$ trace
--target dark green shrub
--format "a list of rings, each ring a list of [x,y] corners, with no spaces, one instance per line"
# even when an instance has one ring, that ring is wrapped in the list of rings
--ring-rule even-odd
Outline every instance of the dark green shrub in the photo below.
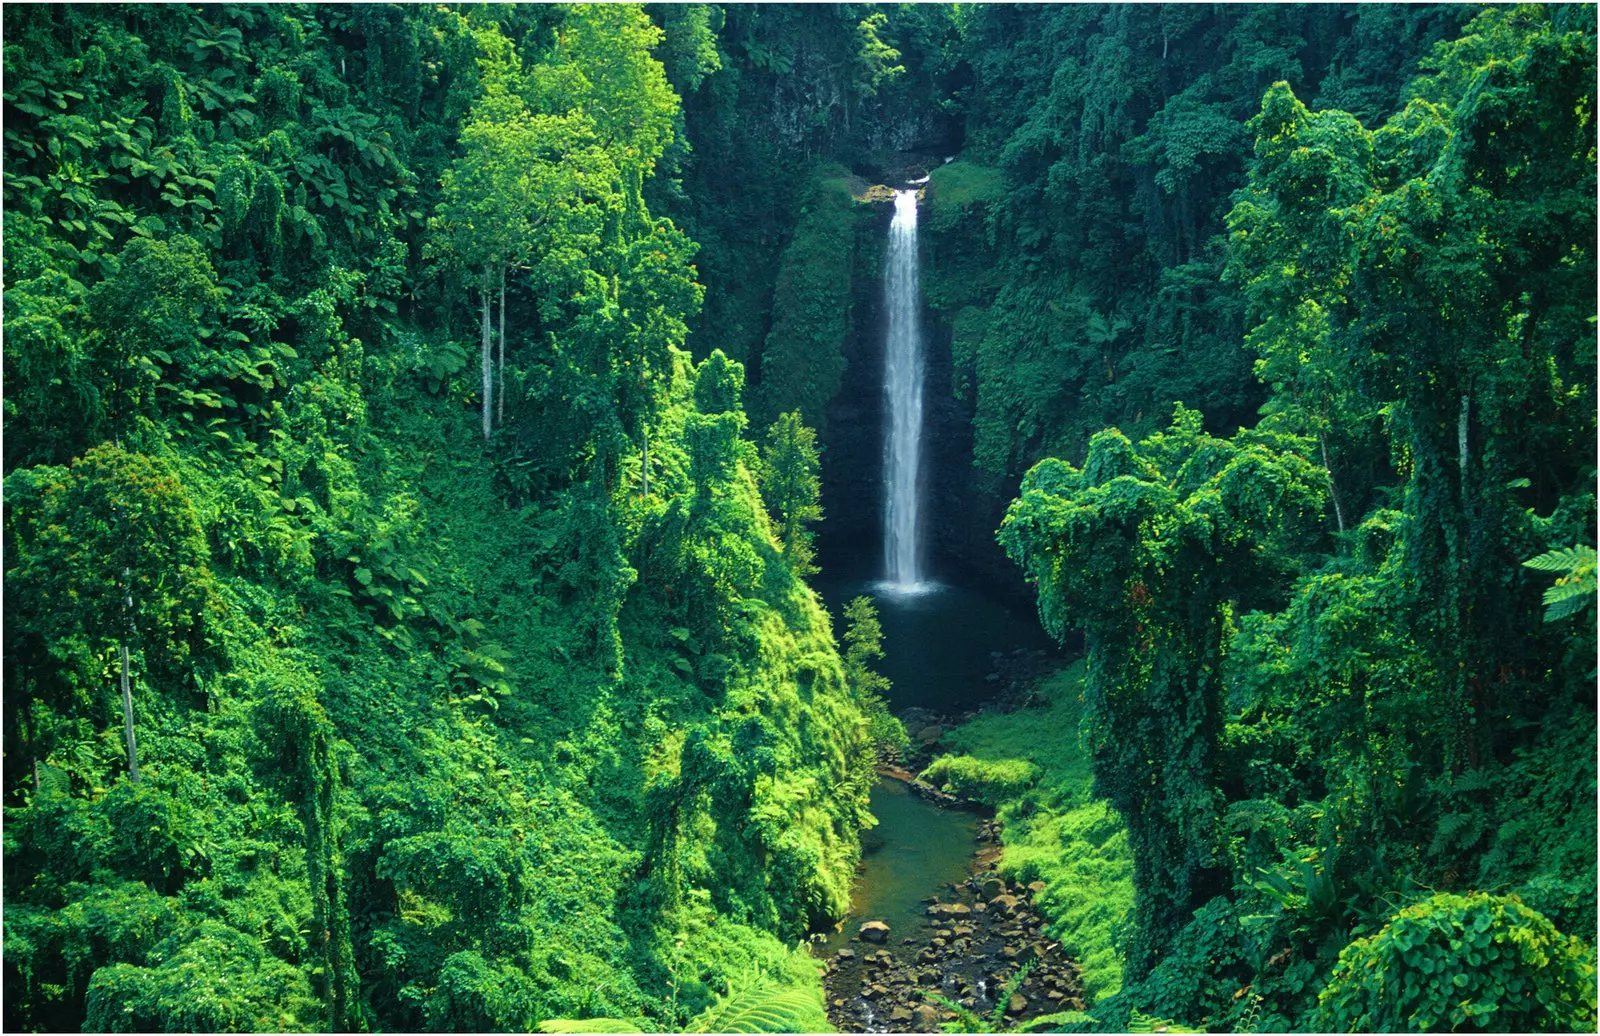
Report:
[[[1472,1031],[1593,1030],[1596,1023],[1595,954],[1576,937],[1563,935],[1542,915],[1523,905],[1518,898],[1475,893],[1467,895],[1440,894],[1401,910],[1377,935],[1352,942],[1342,953],[1332,980],[1319,996],[1321,1028],[1337,1031]]]

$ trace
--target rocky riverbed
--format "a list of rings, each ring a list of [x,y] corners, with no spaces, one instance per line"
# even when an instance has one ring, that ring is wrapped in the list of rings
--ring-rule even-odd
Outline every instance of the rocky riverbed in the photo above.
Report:
[[[932,1032],[957,1015],[934,997],[934,993],[984,1015],[994,1010],[996,998],[1023,965],[1033,962],[1033,968],[1005,1005],[1005,1014],[1015,1022],[1058,1011],[1083,1009],[1077,965],[1042,933],[1043,921],[1033,909],[1032,898],[1044,885],[1006,882],[996,872],[1000,851],[997,823],[986,820],[979,823],[969,879],[945,885],[927,898],[923,918],[902,931],[873,918],[860,923],[849,944],[825,958],[824,984],[831,1023],[842,1032]]]

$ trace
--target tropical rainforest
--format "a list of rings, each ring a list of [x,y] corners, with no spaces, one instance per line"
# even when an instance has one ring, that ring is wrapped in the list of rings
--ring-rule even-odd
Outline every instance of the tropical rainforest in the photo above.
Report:
[[[1596,1025],[1596,14],[1585,5],[6,5],[4,11],[4,1024],[11,1031],[827,1031],[831,1022],[809,936],[847,917],[880,763],[915,761],[925,783],[995,812],[1005,879],[1030,882],[1044,929],[1077,968],[1082,1005],[1028,1024],[1068,1031],[1592,1031]],[[882,677],[883,632],[870,600],[835,607],[816,589],[846,541],[876,538],[885,188],[918,190],[930,393],[931,551],[1033,606],[1062,661],[1013,706],[987,708],[917,752],[897,714],[917,693]],[[1022,1023],[941,1008],[942,1027],[991,1030]]]

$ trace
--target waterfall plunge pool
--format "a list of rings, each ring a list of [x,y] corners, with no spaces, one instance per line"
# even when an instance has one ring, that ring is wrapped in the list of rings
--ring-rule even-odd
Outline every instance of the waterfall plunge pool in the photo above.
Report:
[[[995,696],[997,689],[988,678],[994,671],[997,657],[1021,651],[1043,651],[1055,657],[1057,648],[1041,628],[1033,609],[1011,605],[981,590],[952,581],[921,581],[910,588],[879,580],[851,579],[829,582],[824,578],[819,589],[835,618],[837,634],[843,635],[842,614],[844,605],[858,594],[873,598],[884,633],[884,657],[875,664],[878,671],[890,679],[892,686],[885,697],[896,714],[912,706],[951,716],[976,708]]]

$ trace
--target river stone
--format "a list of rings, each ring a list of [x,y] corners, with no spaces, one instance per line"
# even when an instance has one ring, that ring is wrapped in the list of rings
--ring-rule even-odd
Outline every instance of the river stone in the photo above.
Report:
[[[937,949],[943,949],[948,944],[946,939],[937,937],[931,940],[931,946]]]
[[[880,984],[871,984],[863,995],[866,999],[876,999],[887,995],[889,991],[886,987]]]
[[[859,936],[864,942],[881,943],[886,940],[890,931],[890,926],[884,922],[873,920],[860,925]]]
[[[989,878],[982,883],[981,890],[984,900],[992,900],[1003,892],[1004,887],[998,879],[994,878]]]
[[[849,960],[855,958],[855,952],[847,948],[838,950],[836,956],[842,960]]]
[[[970,926],[962,925],[958,925],[953,928],[953,935],[958,938],[971,935],[973,930]]]
[[[1026,1011],[1028,1006],[1028,1002],[1026,998],[1019,993],[1014,993],[1007,1003],[1005,1013],[1008,1015],[1019,1015]]]
[[[1032,895],[1036,896],[1044,892],[1046,888],[1046,884],[1042,881],[1035,881],[1028,884],[1027,888]]]
[[[938,725],[931,725],[924,728],[916,735],[916,739],[922,744],[926,746],[930,746],[938,742],[944,732],[942,727]]]
[[[989,909],[1002,911],[1009,917],[1016,913],[1021,902],[1015,895],[1003,894],[992,899],[989,903]]]
[[[912,1020],[913,1014],[911,1010],[903,1006],[893,1008],[889,1016],[889,1020],[893,1022],[908,1022]]]
[[[916,1031],[929,1033],[938,1031],[939,1025],[939,1016],[937,1010],[928,1004],[922,1004],[913,1009],[911,1020]]]

